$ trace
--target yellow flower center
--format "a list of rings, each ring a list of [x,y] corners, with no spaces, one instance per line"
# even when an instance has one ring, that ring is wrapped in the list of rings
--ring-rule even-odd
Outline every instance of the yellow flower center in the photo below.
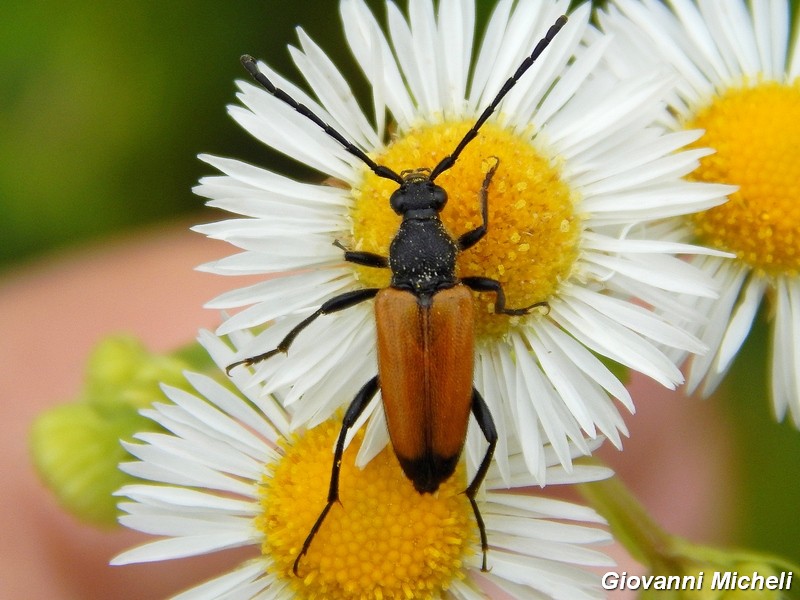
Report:
[[[292,572],[294,562],[310,530],[326,503],[333,455],[332,449],[341,425],[328,421],[285,444],[283,457],[274,464],[261,486],[262,513],[256,520],[257,527],[264,532],[263,553],[272,559],[275,573],[287,582],[300,599],[403,599],[436,597],[455,579],[463,578],[463,558],[473,551],[471,547],[477,540],[477,528],[468,499],[462,492],[466,486],[463,466],[433,494],[419,494],[403,473],[391,449],[386,448],[362,470],[353,464],[362,437],[360,433],[343,455],[340,480],[340,503],[333,506],[298,566],[299,577]]]
[[[694,216],[697,236],[707,244],[736,254],[738,258],[763,274],[796,276],[800,267],[800,82],[789,85],[765,81],[753,87],[731,89],[718,96],[684,125],[688,128],[701,128],[707,131],[695,145],[713,148],[717,152],[702,159],[701,164],[692,177],[701,181],[730,183],[741,187],[726,203]]]
[[[577,256],[581,225],[575,211],[576,198],[549,159],[522,136],[489,123],[483,126],[478,136],[464,150],[454,167],[437,177],[436,182],[448,193],[448,202],[441,215],[446,228],[455,238],[481,225],[479,193],[488,169],[493,165],[492,157],[499,158],[499,165],[488,189],[488,232],[482,240],[459,256],[457,270],[458,277],[481,276],[499,280],[506,294],[507,308],[522,308],[545,300],[556,294],[560,283],[569,277]],[[389,199],[397,184],[365,170],[364,182],[353,191],[355,201],[351,210],[354,249],[387,255],[389,245],[399,226],[400,217],[391,210]],[[441,123],[415,130],[394,141],[376,161],[399,172],[422,167],[434,168],[438,161],[453,150],[473,123],[465,121]],[[520,318],[494,314],[495,294],[477,294],[476,327],[479,336],[504,334]],[[386,287],[389,282],[389,272],[356,266],[358,278],[368,287]]]

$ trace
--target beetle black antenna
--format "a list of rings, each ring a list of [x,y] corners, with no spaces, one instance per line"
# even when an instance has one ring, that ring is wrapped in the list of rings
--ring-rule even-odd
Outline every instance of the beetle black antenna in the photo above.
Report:
[[[318,116],[306,106],[296,101],[288,94],[276,86],[260,71],[254,58],[249,55],[243,55],[240,60],[242,64],[254,79],[268,92],[276,98],[287,104],[296,111],[316,124],[327,134],[341,144],[347,152],[355,156],[365,163],[377,176],[392,180],[398,183],[403,183],[403,178],[388,167],[376,163],[361,150]]]
[[[567,21],[566,15],[562,15],[557,19],[544,36],[537,44],[532,52],[520,65],[514,74],[504,84],[496,96],[479,117],[473,126],[458,144],[452,153],[441,160],[431,172],[430,178],[431,182],[439,175],[452,167],[467,144],[476,137],[479,129],[493,113],[500,102],[515,85],[523,74],[528,70],[539,56],[548,46]]]

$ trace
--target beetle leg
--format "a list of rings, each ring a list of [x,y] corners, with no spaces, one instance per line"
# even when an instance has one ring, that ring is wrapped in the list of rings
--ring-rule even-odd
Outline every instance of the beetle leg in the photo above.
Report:
[[[358,392],[345,413],[335,450],[327,502],[325,507],[312,527],[303,544],[302,548],[293,565],[293,572],[297,577],[299,563],[301,559],[307,552],[316,534],[334,503],[339,501],[339,477],[345,441],[347,433],[374,397],[379,388],[378,376],[374,376]]]
[[[479,195],[481,206],[482,224],[478,227],[464,234],[459,237],[457,243],[460,250],[465,250],[473,246],[485,236],[488,228],[488,189],[495,172],[499,165],[499,160],[496,156],[489,157],[494,159],[495,163],[487,172],[480,190]]]
[[[388,258],[371,252],[353,251],[347,249],[339,240],[335,240],[333,245],[343,250],[345,262],[346,261],[365,266],[377,268],[388,268],[389,266]]]
[[[286,353],[297,335],[319,316],[343,310],[374,297],[380,290],[380,288],[366,288],[342,293],[326,301],[314,312],[293,328],[273,350],[234,362],[226,367],[226,373],[230,375],[231,370],[236,367],[242,365],[250,366],[268,359],[279,353]]]
[[[483,556],[481,571],[487,571],[487,564],[488,542],[484,522],[480,513],[475,497],[484,480],[491,462],[497,441],[497,431],[490,411],[477,389],[473,387],[471,410],[484,436],[488,443],[488,447],[483,459],[472,481],[465,491],[473,510],[479,530]]]
[[[460,281],[465,285],[471,289],[480,292],[496,292],[495,313],[516,316],[528,314],[533,309],[539,307],[545,307],[549,309],[549,304],[545,301],[535,303],[523,308],[505,308],[505,295],[500,282],[491,278],[481,277],[465,277]]]

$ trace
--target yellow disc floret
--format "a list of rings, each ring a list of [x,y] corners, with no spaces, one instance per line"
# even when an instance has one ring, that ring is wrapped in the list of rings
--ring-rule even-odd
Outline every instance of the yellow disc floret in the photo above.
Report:
[[[488,191],[488,233],[480,242],[459,256],[457,276],[484,276],[500,281],[505,291],[508,308],[519,308],[545,301],[556,293],[560,283],[567,278],[577,257],[581,225],[576,216],[574,195],[550,160],[522,136],[489,123],[482,127],[478,136],[467,146],[454,167],[440,175],[435,181],[448,193],[448,202],[442,213],[442,221],[455,238],[481,225],[479,192],[487,171],[494,163],[493,156],[500,161]],[[353,191],[355,201],[351,213],[353,225],[353,249],[386,255],[401,218],[390,209],[389,198],[398,185],[365,170],[364,182]],[[463,121],[427,126],[410,132],[393,141],[376,161],[399,172],[423,167],[432,168],[457,145],[473,122]],[[493,314],[495,295],[480,293],[476,324],[479,335],[503,334],[519,318]],[[358,276],[366,287],[388,286],[389,274],[384,271],[358,267]]]
[[[694,219],[697,234],[704,243],[731,252],[762,274],[796,276],[800,268],[800,81],[790,86],[774,82],[764,82],[751,87],[733,88],[718,96],[684,125],[688,128],[703,128],[706,132],[696,145],[714,149],[716,153],[702,159],[701,166],[693,173],[693,178],[703,181],[728,183],[740,186],[727,203],[698,214]]]
[[[300,560],[297,577],[292,572],[294,562],[310,530],[326,503],[333,454],[332,449],[341,424],[328,422],[285,444],[283,455],[271,468],[261,486],[261,514],[256,520],[257,527],[264,533],[263,553],[272,559],[274,572],[291,586],[299,599],[420,599],[437,597],[453,580],[463,578],[463,560],[477,540],[477,528],[468,499],[462,492],[466,486],[463,466],[433,494],[419,494],[405,476],[391,450],[387,447],[362,470],[353,465],[361,437],[357,436],[344,455],[341,466],[340,504],[334,504],[314,539],[307,554]]]

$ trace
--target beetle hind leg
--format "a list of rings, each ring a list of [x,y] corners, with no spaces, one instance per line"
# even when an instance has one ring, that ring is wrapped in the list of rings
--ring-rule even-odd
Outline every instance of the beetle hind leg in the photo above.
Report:
[[[479,531],[483,556],[481,571],[488,571],[487,564],[487,558],[489,546],[484,522],[475,498],[477,493],[485,478],[494,453],[498,438],[496,428],[490,410],[478,391],[473,386],[471,411],[488,443],[488,447],[483,459],[472,481],[464,492],[470,501]]]
[[[326,505],[315,522],[307,536],[293,564],[293,574],[298,577],[298,569],[300,561],[309,549],[313,540],[328,514],[334,503],[339,502],[339,477],[344,448],[345,440],[348,432],[374,397],[379,388],[379,381],[377,375],[366,383],[358,392],[345,413],[335,449],[328,495]]]

